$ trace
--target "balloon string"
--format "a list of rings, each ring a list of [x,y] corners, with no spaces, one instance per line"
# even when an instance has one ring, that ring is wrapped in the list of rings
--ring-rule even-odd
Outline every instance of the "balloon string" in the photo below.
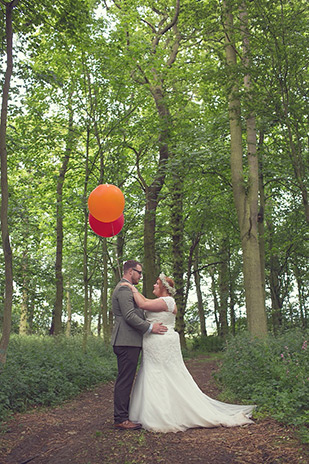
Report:
[[[121,273],[118,257],[117,250],[117,246],[115,243],[116,253],[116,257],[117,265],[119,276],[119,280],[121,280]]]
[[[121,280],[121,272],[119,262],[117,250],[117,244],[115,244],[116,251],[115,255],[116,253],[116,258],[118,271],[119,275],[119,280]],[[116,235],[114,229],[114,224],[111,224],[112,230],[112,234],[113,236]]]

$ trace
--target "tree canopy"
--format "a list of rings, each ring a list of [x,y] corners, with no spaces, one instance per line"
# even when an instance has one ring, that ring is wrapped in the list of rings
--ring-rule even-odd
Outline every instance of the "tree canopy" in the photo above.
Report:
[[[120,275],[123,261],[136,258],[144,264],[143,292],[152,297],[152,286],[160,270],[172,276],[176,282],[178,313],[176,326],[184,346],[188,334],[206,334],[205,318],[214,324],[217,333],[223,337],[244,327],[244,316],[248,318],[250,331],[256,335],[308,323],[308,139],[307,135],[308,41],[308,9],[304,0],[215,1],[161,0],[120,0],[116,1],[72,0],[34,2],[1,0],[1,81],[3,85],[1,123],[1,160],[7,163],[7,188],[1,183],[3,251],[0,256],[2,332],[7,314],[12,320],[12,330],[21,333],[61,333],[71,311],[74,320],[84,322],[83,333],[96,332],[108,340],[112,321],[109,295]],[[93,189],[103,183],[114,184],[122,190],[126,199],[124,227],[117,236],[105,239],[94,234],[88,224],[87,198]],[[8,280],[5,230],[6,218],[12,253],[12,314],[8,313]],[[12,79],[7,87],[8,45],[10,38],[6,27],[10,10],[12,27]]]

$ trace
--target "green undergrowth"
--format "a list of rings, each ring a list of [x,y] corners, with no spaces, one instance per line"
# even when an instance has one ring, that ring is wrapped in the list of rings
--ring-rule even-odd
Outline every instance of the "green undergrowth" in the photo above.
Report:
[[[271,416],[282,423],[295,426],[301,439],[305,443],[309,442],[308,424],[309,420],[308,404],[309,392],[309,350],[307,344],[309,337],[309,331],[292,330],[278,337],[269,336],[264,340],[253,339],[247,333],[229,339],[224,346],[221,340],[210,339],[190,341],[187,348],[183,353],[185,358],[196,358],[204,353],[211,359],[219,359],[222,366],[216,377],[224,388],[220,400],[230,402],[240,402],[257,405],[256,417]],[[89,337],[86,354],[82,348],[82,336],[67,337],[11,336],[6,364],[0,374],[0,420],[4,420],[12,412],[22,412],[34,407],[56,405],[101,382],[112,380],[116,377],[117,369],[116,358],[110,346],[105,345],[101,338]]]
[[[82,337],[78,336],[67,338],[63,336],[53,337],[28,336],[24,337],[13,335],[10,340],[6,364],[0,374],[0,420],[4,419],[12,412],[22,412],[32,407],[56,405],[101,382],[108,381],[115,378],[117,370],[116,359],[111,347],[105,345],[101,338],[89,337],[85,353],[82,347]]]
[[[241,399],[244,403],[257,404],[257,416],[269,415],[282,423],[295,426],[301,439],[305,443],[309,443],[309,431],[308,427],[309,419],[309,350],[308,346],[309,338],[309,331],[291,330],[277,337],[269,336],[264,340],[254,339],[246,334],[232,338],[227,343],[224,351],[222,367],[216,377],[224,386],[224,392],[220,399],[227,401],[235,401]]]
[[[223,351],[225,343],[222,338],[214,335],[207,336],[190,338],[186,340],[186,347],[182,348],[182,352],[184,359],[197,358],[198,356],[207,354],[207,356],[211,357],[219,358]]]

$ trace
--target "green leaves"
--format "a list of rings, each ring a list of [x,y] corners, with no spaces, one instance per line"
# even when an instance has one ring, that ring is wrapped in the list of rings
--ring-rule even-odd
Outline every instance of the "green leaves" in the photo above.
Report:
[[[308,331],[291,330],[278,337],[270,336],[263,342],[251,338],[245,334],[229,340],[226,346],[222,368],[219,377],[227,388],[236,395],[238,399],[246,400],[257,403],[258,410],[268,411],[275,418],[280,421],[298,426],[305,425],[308,418],[307,409],[309,390],[309,380],[308,376],[309,368],[308,343],[309,335]]]
[[[102,282],[100,240],[89,230],[88,249],[84,250],[84,213],[87,209],[87,196],[101,181],[120,185],[126,198],[122,256],[115,257],[117,238],[108,240],[109,266],[109,287],[113,281],[113,270],[124,259],[134,256],[142,258],[145,252],[143,243],[146,190],[155,180],[162,143],[168,142],[170,158],[160,172],[165,178],[155,213],[155,263],[170,266],[172,231],[170,213],[175,211],[182,200],[178,234],[183,234],[183,265],[190,276],[190,248],[195,236],[201,236],[200,267],[203,280],[209,279],[208,266],[218,251],[223,237],[228,237],[231,248],[230,269],[241,269],[240,242],[231,186],[229,119],[227,109],[227,93],[233,76],[242,81],[245,70],[240,42],[241,21],[238,14],[239,2],[231,2],[235,16],[234,34],[238,60],[229,75],[225,62],[221,4],[214,1],[181,1],[177,23],[163,32],[173,21],[177,10],[177,0],[133,0],[113,3],[108,11],[103,1],[81,0],[42,1],[38,4],[25,0],[14,9],[15,50],[14,69],[16,79],[11,95],[7,137],[10,188],[9,215],[17,287],[14,310],[14,330],[18,331],[18,319],[23,287],[22,256],[26,249],[28,254],[28,280],[35,304],[36,328],[46,330],[54,298],[53,268],[55,255],[56,181],[66,145],[69,101],[73,112],[73,150],[63,188],[64,260],[64,280],[70,278],[73,294],[73,312],[81,314],[83,306],[83,259],[87,254],[90,282],[93,286],[93,315],[97,313]],[[266,200],[264,215],[266,250],[266,278],[270,272],[270,256],[277,255],[284,290],[282,310],[286,324],[299,323],[301,310],[308,303],[308,255],[307,226],[303,212],[301,182],[306,186],[308,161],[306,152],[307,12],[304,0],[262,2],[248,2],[252,87],[247,97],[240,84],[239,96],[244,104],[240,123],[253,108],[256,114],[256,124]],[[243,309],[242,279],[239,271],[229,282],[237,284],[238,316]],[[176,177],[181,178],[182,188],[177,201],[173,195]],[[296,299],[296,273],[302,302]],[[213,308],[210,295],[208,307]],[[265,294],[269,297],[268,281]]]

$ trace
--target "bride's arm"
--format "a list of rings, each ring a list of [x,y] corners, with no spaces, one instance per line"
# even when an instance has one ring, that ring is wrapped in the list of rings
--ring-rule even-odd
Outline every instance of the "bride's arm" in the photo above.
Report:
[[[128,283],[124,283],[120,285],[126,285],[131,288],[135,302],[141,309],[149,311],[156,312],[168,311],[168,308],[166,303],[162,298],[152,299],[148,299],[141,294],[134,286]]]
[[[152,299],[148,299],[139,293],[137,289],[133,289],[133,296],[137,304],[141,309],[149,311],[156,312],[168,311],[168,308],[166,303],[162,298]]]

